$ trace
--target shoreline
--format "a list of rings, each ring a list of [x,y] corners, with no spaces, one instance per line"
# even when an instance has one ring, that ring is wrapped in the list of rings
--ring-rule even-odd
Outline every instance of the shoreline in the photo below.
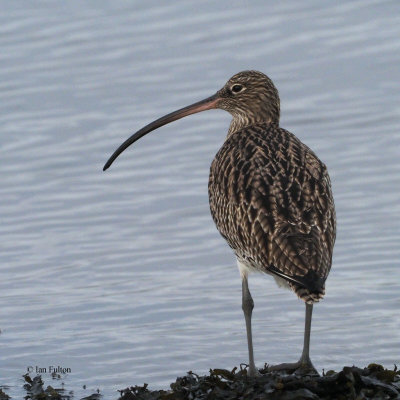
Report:
[[[247,377],[247,369],[234,367],[231,371],[223,369],[211,369],[208,375],[201,376],[191,371],[171,384],[169,389],[151,391],[146,383],[119,390],[120,395],[116,394],[114,400],[182,400],[206,399],[221,400],[235,399],[258,400],[268,399],[275,400],[321,400],[400,399],[400,372],[395,364],[393,370],[387,369],[378,364],[373,363],[364,368],[352,367],[345,366],[340,372],[331,371],[323,372],[322,376],[312,375],[299,376],[288,371],[268,372],[266,368],[260,369],[262,376],[255,378]],[[24,399],[39,400],[77,400],[72,391],[64,387],[64,383],[60,381],[62,388],[53,387],[44,383],[40,374],[32,377],[28,374],[23,375],[25,382],[23,387],[27,393]],[[105,400],[101,393],[97,392],[78,400]],[[4,391],[0,389],[0,400],[13,400]]]

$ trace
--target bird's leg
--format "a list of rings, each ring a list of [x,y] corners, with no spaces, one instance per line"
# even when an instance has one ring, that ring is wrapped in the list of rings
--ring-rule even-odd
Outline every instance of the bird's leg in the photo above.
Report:
[[[318,375],[318,373],[314,367],[310,359],[309,354],[310,342],[311,324],[312,316],[313,304],[306,303],[305,324],[304,338],[304,342],[303,351],[299,361],[295,363],[285,363],[268,367],[268,371],[285,370],[290,371],[302,375]]]
[[[310,342],[311,325],[313,305],[311,302],[311,304],[305,303],[306,308],[305,321],[304,341],[303,350],[301,357],[299,361],[301,365],[301,366],[305,366],[311,368],[315,370],[315,369],[312,364],[309,356]]]
[[[252,336],[251,321],[252,311],[254,307],[254,302],[248,287],[248,282],[247,275],[242,275],[242,307],[244,314],[246,325],[247,337],[249,357],[249,363],[248,376],[255,377],[261,375],[255,365],[253,351]]]

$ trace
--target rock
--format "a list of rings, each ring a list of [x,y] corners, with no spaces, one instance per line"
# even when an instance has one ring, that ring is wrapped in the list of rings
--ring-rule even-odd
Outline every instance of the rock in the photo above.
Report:
[[[120,400],[198,400],[202,399],[219,400],[233,400],[237,399],[254,400],[323,400],[327,399],[344,400],[349,399],[353,400],[400,399],[400,377],[396,367],[393,372],[375,364],[370,364],[367,368],[345,367],[339,372],[329,371],[325,376],[300,376],[293,374],[262,371],[262,376],[255,378],[248,378],[245,368],[238,371],[236,367],[231,371],[220,369],[210,370],[210,375],[200,376],[190,372],[185,377],[177,378],[176,382],[172,383],[170,391],[150,391],[146,385],[129,388],[121,392]]]

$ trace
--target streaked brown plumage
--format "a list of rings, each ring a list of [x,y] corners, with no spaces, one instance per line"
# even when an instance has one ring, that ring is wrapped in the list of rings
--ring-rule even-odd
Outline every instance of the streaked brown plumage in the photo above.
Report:
[[[324,294],[324,284],[330,270],[335,233],[335,215],[329,177],[325,166],[310,149],[289,132],[273,124],[263,124],[247,126],[231,134],[215,157],[211,167],[209,183],[209,193],[211,213],[221,235],[225,238],[240,260],[258,270],[278,275],[286,280],[299,297],[308,302],[318,301]]]
[[[137,140],[151,131],[170,122],[191,114],[213,108],[223,109],[231,113],[233,118],[225,142],[214,158],[210,169],[209,194],[211,214],[219,231],[236,254],[242,277],[243,309],[245,314],[249,352],[249,374],[255,376],[258,372],[254,364],[251,328],[251,316],[254,303],[248,288],[247,275],[249,271],[256,270],[273,275],[280,284],[284,283],[306,302],[306,321],[303,353],[298,363],[281,365],[274,368],[294,369],[303,368],[309,371],[314,369],[309,358],[309,346],[312,304],[320,300],[325,292],[325,281],[331,268],[332,254],[335,238],[335,212],[329,176],[326,167],[311,150],[291,133],[279,127],[280,104],[278,92],[271,80],[261,72],[245,71],[233,76],[214,96],[164,116],[141,129],[124,142],[109,159],[103,169],[107,169],[120,153]]]

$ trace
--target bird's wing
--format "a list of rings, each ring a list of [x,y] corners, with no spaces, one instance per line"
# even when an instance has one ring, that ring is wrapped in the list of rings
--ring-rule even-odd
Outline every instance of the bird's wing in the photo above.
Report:
[[[310,149],[289,132],[279,128],[260,126],[247,128],[245,132],[237,132],[227,140],[215,159],[211,168],[209,189],[211,211],[218,228],[238,256],[293,283],[297,283],[312,291],[322,287],[329,272],[335,235],[335,220],[334,207],[329,177],[325,166]]]

